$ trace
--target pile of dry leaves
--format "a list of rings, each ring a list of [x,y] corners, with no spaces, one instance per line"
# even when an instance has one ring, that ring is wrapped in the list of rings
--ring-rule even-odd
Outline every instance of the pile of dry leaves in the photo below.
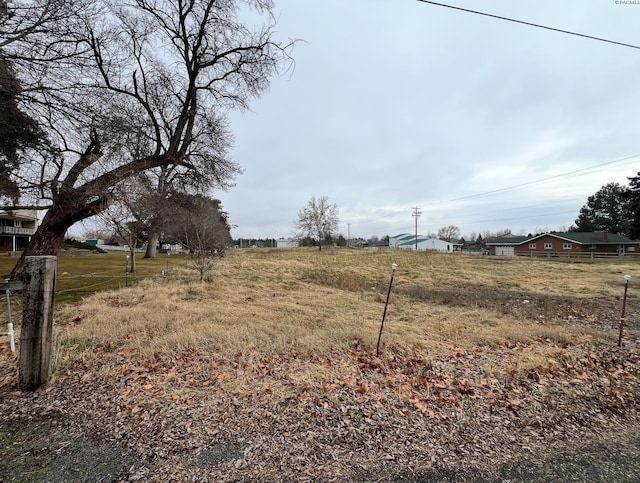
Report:
[[[436,470],[446,475],[449,470],[480,472],[486,478],[497,475],[501,467],[521,460],[544,464],[542,456],[602,441],[622,440],[639,428],[640,386],[640,346],[634,338],[622,349],[598,343],[559,348],[549,339],[466,351],[452,345],[449,355],[432,358],[419,352],[390,347],[379,357],[355,340],[350,351],[320,355],[289,353],[261,356],[249,347],[228,360],[190,351],[141,364],[132,353],[102,347],[98,363],[71,360],[48,387],[33,393],[21,393],[16,390],[15,357],[5,348],[0,349],[3,370],[0,379],[0,443],[3,452],[0,479],[8,481],[92,481],[96,480],[187,481],[332,481],[418,479]],[[536,344],[558,355],[548,360],[544,370],[518,368],[516,354],[534,349]]]

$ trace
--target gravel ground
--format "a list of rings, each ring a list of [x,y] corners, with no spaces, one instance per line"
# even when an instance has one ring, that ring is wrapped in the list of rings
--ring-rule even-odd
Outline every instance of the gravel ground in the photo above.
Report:
[[[244,401],[190,396],[177,405],[161,401],[150,408],[124,410],[122,387],[72,372],[50,388],[29,394],[12,392],[0,396],[0,481],[14,482],[173,481],[254,481],[505,482],[640,482],[640,418],[633,403],[623,413],[598,410],[593,414],[576,402],[566,417],[545,418],[538,427],[525,425],[531,411],[541,415],[539,407],[485,407],[481,401],[458,412],[453,419],[434,419],[429,411],[414,410],[406,417],[381,409],[356,425],[353,411],[348,426],[343,422],[344,410],[328,408],[325,401],[300,398],[294,402],[263,400],[252,396]],[[372,402],[362,396],[348,411],[372,408]],[[347,399],[349,392],[335,394],[335,400]]]
[[[0,481],[15,482],[47,481],[52,482],[143,481],[148,478],[161,479],[145,470],[149,460],[128,454],[124,447],[85,435],[78,435],[69,440],[69,428],[52,416],[42,420],[22,421],[0,425],[0,439],[3,449],[0,465]],[[547,456],[537,462],[531,459],[517,461],[491,470],[439,468],[420,473],[405,472],[394,463],[382,465],[376,472],[360,471],[342,479],[330,478],[335,481],[422,482],[494,482],[498,483],[523,482],[640,482],[640,439],[625,439],[629,433],[637,434],[636,427],[625,428],[623,435],[613,433],[601,443]],[[193,470],[239,461],[243,458],[241,446],[234,444],[216,444],[194,457],[189,454],[182,455],[184,460],[193,462],[194,467],[185,466],[180,474],[172,474],[171,481],[199,480],[191,476],[199,474]],[[10,437],[13,448],[6,448]],[[322,474],[317,474],[318,482],[323,480]],[[239,478],[228,481],[252,481]],[[466,465],[462,457],[459,464]]]
[[[500,467],[496,472],[462,470],[462,471],[439,469],[416,475],[399,474],[394,481],[421,482],[466,482],[470,483],[491,482],[501,483],[520,482],[540,483],[555,482],[586,482],[595,483],[602,482],[635,483],[640,482],[640,439],[623,443],[615,440],[609,444],[599,444],[570,452],[564,452],[553,456],[549,455],[543,460],[538,462],[526,460]]]

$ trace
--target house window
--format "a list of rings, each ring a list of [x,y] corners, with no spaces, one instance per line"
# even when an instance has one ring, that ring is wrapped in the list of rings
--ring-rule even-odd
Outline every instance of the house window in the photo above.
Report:
[[[536,244],[534,243],[530,243],[529,246],[530,249],[536,249]]]
[[[635,251],[635,247],[634,246],[630,246],[626,248],[628,249],[626,250],[631,251]]]
[[[552,249],[552,244],[550,243],[545,243],[544,246],[545,249]]]
[[[563,249],[570,249],[572,248],[572,244],[570,243],[564,243],[563,245]]]

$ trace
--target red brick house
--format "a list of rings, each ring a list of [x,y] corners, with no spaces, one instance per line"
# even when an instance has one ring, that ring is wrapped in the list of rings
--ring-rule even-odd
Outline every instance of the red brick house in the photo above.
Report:
[[[541,234],[534,236],[512,236],[499,238],[486,243],[489,248],[491,255],[506,256],[524,256],[541,257],[545,256],[586,257],[595,257],[633,255],[640,255],[640,242],[632,240],[627,237],[602,231],[593,232],[553,232]]]

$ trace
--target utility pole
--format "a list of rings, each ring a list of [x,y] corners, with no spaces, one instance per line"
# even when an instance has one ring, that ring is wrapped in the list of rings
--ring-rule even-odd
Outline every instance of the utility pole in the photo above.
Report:
[[[348,229],[347,248],[348,247],[350,247],[350,227],[351,223],[347,223]]]
[[[419,207],[412,207],[413,212],[412,215],[415,219],[415,249],[417,252],[418,248],[418,232],[417,227],[418,219],[422,213]]]

